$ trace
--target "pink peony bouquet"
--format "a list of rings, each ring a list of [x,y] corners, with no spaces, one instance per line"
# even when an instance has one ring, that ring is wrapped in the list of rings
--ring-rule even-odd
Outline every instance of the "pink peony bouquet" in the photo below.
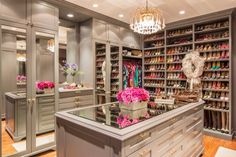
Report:
[[[149,94],[149,92],[142,88],[127,88],[124,90],[120,91],[117,95],[117,99],[118,101],[123,103],[127,105],[130,103],[134,103],[142,101],[148,101],[150,97]]]
[[[46,88],[54,88],[55,86],[53,82],[47,81],[41,81],[43,82],[38,82],[36,83],[36,87],[37,89],[44,90]]]

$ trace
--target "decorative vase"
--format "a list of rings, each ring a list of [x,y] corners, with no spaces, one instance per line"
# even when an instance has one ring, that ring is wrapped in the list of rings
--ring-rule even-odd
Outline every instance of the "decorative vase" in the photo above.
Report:
[[[47,94],[53,93],[53,88],[44,88],[44,93]]]
[[[121,110],[122,115],[128,115],[130,119],[139,119],[140,117],[144,117],[146,115],[147,111],[147,103],[149,102],[145,101],[140,102],[132,103],[131,103],[127,105],[128,104],[121,103],[119,106]]]

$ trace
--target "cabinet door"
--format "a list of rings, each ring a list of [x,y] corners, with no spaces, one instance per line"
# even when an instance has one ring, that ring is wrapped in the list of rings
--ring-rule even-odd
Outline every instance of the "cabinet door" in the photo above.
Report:
[[[27,0],[0,0],[0,18],[3,19],[12,21],[17,22],[26,23],[27,19]]]
[[[108,28],[108,39],[110,42],[119,43],[120,41],[120,27],[115,25],[109,25]]]
[[[131,30],[125,28],[121,28],[120,35],[121,33],[121,37],[122,45],[125,46],[132,48],[140,49],[141,47],[140,36],[137,34],[136,34]]]
[[[95,20],[93,22],[93,37],[96,39],[107,41],[108,39],[107,27],[107,23],[103,21]]]
[[[32,5],[32,22],[34,26],[44,28],[53,30],[57,30],[58,29],[59,13],[58,8],[55,7],[51,5],[46,3],[39,0],[33,0]]]
[[[135,48],[137,49],[141,49],[142,48],[141,43],[141,36],[138,34],[133,32],[133,43]]]

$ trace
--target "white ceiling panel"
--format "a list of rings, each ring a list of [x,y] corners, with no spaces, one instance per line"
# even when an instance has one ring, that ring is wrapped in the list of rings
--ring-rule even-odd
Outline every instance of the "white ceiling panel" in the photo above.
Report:
[[[206,14],[223,10],[231,8],[236,7],[236,0],[149,0],[149,4],[150,6],[159,8],[163,13],[167,23],[177,21],[179,20],[197,16]],[[87,8],[94,11],[116,19],[120,20],[124,22],[129,23],[130,19],[136,8],[145,6],[145,0],[66,0],[69,2],[73,3],[82,7]],[[178,11],[185,10],[186,13],[184,15],[180,15]],[[98,7],[96,8],[93,7],[93,4],[98,4]],[[117,15],[122,14],[125,16],[121,18]]]

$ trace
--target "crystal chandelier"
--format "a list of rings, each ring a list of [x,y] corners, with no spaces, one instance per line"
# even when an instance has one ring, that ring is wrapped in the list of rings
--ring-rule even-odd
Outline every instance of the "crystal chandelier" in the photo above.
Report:
[[[154,8],[148,7],[148,0],[146,0],[146,7],[140,8],[137,9],[134,15],[134,16],[131,20],[130,27],[133,31],[138,33],[141,34],[150,34],[155,33],[165,28],[165,21],[162,15],[161,11],[156,8]]]

